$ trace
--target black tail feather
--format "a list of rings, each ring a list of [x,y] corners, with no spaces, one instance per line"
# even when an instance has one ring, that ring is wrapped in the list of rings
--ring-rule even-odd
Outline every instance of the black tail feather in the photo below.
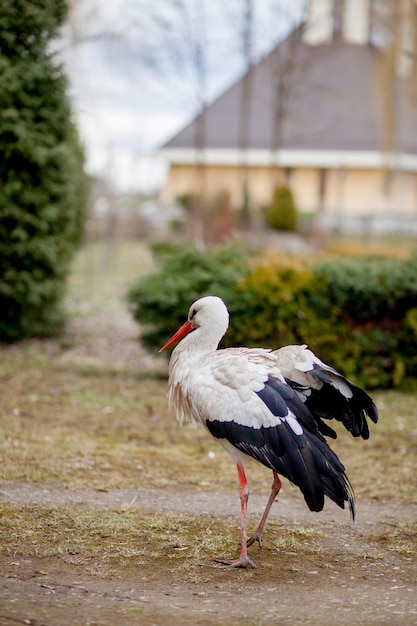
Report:
[[[324,440],[320,439],[309,433],[305,433],[313,451],[316,465],[319,472],[323,490],[326,495],[341,508],[345,508],[345,502],[348,502],[352,519],[354,520],[355,516],[355,500],[352,486],[345,472],[345,468],[335,453],[330,448]]]

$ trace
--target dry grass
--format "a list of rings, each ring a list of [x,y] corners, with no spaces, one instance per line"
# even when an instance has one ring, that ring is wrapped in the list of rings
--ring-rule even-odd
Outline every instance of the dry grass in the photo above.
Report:
[[[119,569],[129,565],[158,565],[158,560],[169,559],[171,567],[181,568],[185,557],[201,562],[213,560],[223,549],[235,550],[226,522],[214,522],[208,518],[203,521],[183,515],[145,516],[133,509],[104,511],[100,509],[79,510],[63,507],[2,506],[0,520],[0,532],[3,546],[7,546],[7,553],[17,560],[21,557],[59,557],[72,564],[82,564],[88,570],[108,575],[116,563]]]
[[[41,344],[25,349],[20,347],[5,350],[6,356],[0,366],[0,385],[3,401],[0,411],[0,451],[5,462],[0,471],[1,480],[11,481],[15,480],[51,483],[65,487],[87,487],[104,489],[117,486],[152,485],[166,485],[183,480],[194,483],[215,468],[215,464],[208,454],[214,447],[201,430],[188,428],[180,431],[174,418],[168,412],[166,400],[166,381],[110,371],[86,371],[75,364],[61,363],[59,355],[46,358]],[[194,469],[198,460],[200,469],[196,478]],[[176,466],[175,477],[171,470]]]
[[[416,240],[412,237],[409,238],[397,235],[388,235],[377,237],[372,236],[361,238],[341,234],[335,237],[329,238],[325,243],[326,252],[348,257],[357,256],[384,256],[401,259],[407,259],[416,251]]]
[[[112,510],[94,509],[78,509],[62,506],[0,505],[0,553],[18,564],[20,559],[40,559],[57,558],[71,566],[81,566],[84,572],[103,578],[123,577],[128,570],[152,572],[156,578],[163,571],[184,583],[208,582],[213,579],[220,581],[223,569],[227,578],[230,574],[215,562],[220,557],[237,554],[236,520],[213,520],[210,516],[181,514],[143,515],[137,509],[120,507]],[[269,522],[267,534],[268,540],[262,555],[263,576],[268,580],[268,570],[292,573],[302,573],[306,567],[328,565],[334,558],[340,568],[348,565],[348,555],[338,552],[337,543],[322,529],[297,526],[289,529],[280,524]],[[391,554],[409,561],[417,556],[417,523],[396,523],[375,534],[367,536],[362,546],[360,536],[357,537],[355,565],[385,559],[384,554]]]
[[[17,561],[21,558],[46,558],[57,557],[72,565],[82,565],[85,571],[104,577],[115,576],[128,567],[150,567],[157,571],[164,563],[174,575],[180,575],[190,582],[202,577],[201,567],[223,569],[214,563],[218,557],[237,552],[235,521],[216,520],[204,515],[197,516],[167,514],[163,516],[143,515],[134,509],[104,510],[100,509],[78,510],[66,507],[43,506],[39,507],[2,505],[0,509],[0,522],[1,552]],[[318,542],[327,536],[321,531],[299,527],[290,531],[272,522],[268,529],[268,536],[272,545],[265,549],[273,563],[289,561],[287,557],[317,555],[323,552]],[[207,580],[207,570],[204,574]]]
[[[358,496],[379,499],[396,499],[411,502],[417,502],[417,482],[415,476],[415,462],[417,451],[417,408],[415,400],[415,394],[387,391],[372,394],[379,410],[380,418],[377,425],[371,424],[371,438],[367,441],[354,439],[339,430],[340,435],[337,441],[331,444],[344,463]]]
[[[3,349],[3,358],[0,364],[0,387],[3,401],[0,411],[0,453],[3,459],[0,476],[3,481],[45,482],[66,487],[106,489],[118,486],[167,486],[179,483],[192,485],[235,486],[235,477],[232,465],[219,446],[209,438],[203,429],[190,427],[180,429],[175,419],[168,411],[166,399],[166,380],[138,373],[89,368],[67,361],[64,350],[49,354],[42,342]],[[417,487],[415,477],[415,460],[417,449],[417,410],[414,394],[380,392],[374,395],[380,410],[380,422],[372,428],[371,438],[366,442],[352,438],[340,428],[337,442],[330,442],[344,462],[357,494],[362,497],[404,499],[417,503]],[[263,469],[252,469],[254,487],[269,487],[270,477]]]

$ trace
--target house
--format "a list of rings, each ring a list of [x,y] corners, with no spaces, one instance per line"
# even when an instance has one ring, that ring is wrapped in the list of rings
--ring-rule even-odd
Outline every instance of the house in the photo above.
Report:
[[[394,229],[417,232],[417,89],[415,32],[417,28],[417,5],[410,0],[310,0],[306,21],[159,150],[169,160],[169,174],[161,196],[162,202],[170,202],[182,194],[193,193],[213,196],[226,190],[234,207],[241,207],[247,192],[252,207],[261,207],[270,202],[274,187],[285,182],[291,187],[299,210],[311,216],[326,229],[389,231]],[[246,94],[247,125],[242,133],[242,96]]]

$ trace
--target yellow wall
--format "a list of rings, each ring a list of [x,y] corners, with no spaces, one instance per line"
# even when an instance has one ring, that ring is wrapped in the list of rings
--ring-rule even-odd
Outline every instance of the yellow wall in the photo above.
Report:
[[[320,171],[316,168],[293,168],[290,175],[290,185],[293,191],[297,207],[302,212],[333,214],[346,214],[360,216],[383,214],[417,215],[417,173],[391,173],[388,183],[386,176],[381,170],[351,169],[347,170],[325,169],[324,202],[320,203]],[[235,166],[205,166],[201,171],[201,177],[196,176],[196,167],[192,165],[175,165],[171,165],[167,182],[161,193],[160,200],[164,203],[172,203],[178,195],[201,191],[206,197],[212,197],[221,192],[228,191],[233,206],[237,208],[242,205],[242,170]],[[255,206],[265,206],[270,200],[276,181],[269,167],[251,167],[248,171],[248,181],[251,204]],[[281,170],[279,179],[282,184],[286,178]]]

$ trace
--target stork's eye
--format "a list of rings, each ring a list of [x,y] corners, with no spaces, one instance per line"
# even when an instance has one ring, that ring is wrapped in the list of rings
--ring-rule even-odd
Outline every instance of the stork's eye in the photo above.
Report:
[[[190,320],[194,318],[194,317],[197,313],[197,309],[193,309],[191,312],[190,316]]]

